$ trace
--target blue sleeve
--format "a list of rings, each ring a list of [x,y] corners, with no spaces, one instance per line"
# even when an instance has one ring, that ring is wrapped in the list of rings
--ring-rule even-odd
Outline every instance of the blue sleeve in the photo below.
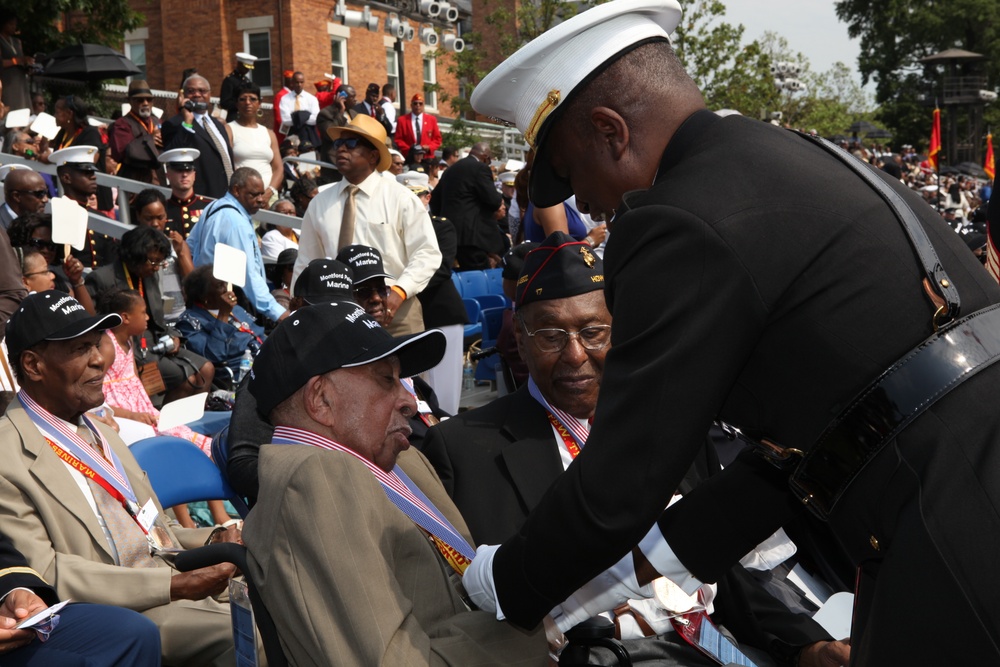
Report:
[[[280,305],[270,293],[263,270],[263,262],[255,233],[244,225],[235,212],[227,211],[219,211],[218,216],[224,216],[217,227],[221,231],[218,241],[243,250],[247,256],[247,279],[243,289],[247,297],[257,311],[275,321],[287,310]]]

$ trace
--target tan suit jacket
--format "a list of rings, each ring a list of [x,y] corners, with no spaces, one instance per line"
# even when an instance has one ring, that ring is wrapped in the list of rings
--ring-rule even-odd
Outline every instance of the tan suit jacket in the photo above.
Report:
[[[259,456],[260,493],[243,529],[251,573],[277,626],[285,653],[294,665],[546,665],[547,647],[543,632],[527,633],[496,620],[491,614],[468,610],[452,583],[451,570],[421,530],[389,500],[375,477],[364,465],[348,455],[304,445],[264,445]],[[399,457],[399,465],[464,536],[469,534],[466,525],[425,458],[413,449]]]
[[[210,600],[170,602],[170,580],[174,570],[165,567],[135,569],[116,565],[101,524],[68,469],[48,445],[18,401],[14,399],[0,424],[0,533],[10,537],[32,567],[55,588],[60,598],[119,606],[142,612],[160,627],[165,662],[176,664],[218,664],[212,659],[229,652],[228,663],[232,664],[232,640],[228,606]],[[141,506],[151,498],[159,511],[163,512],[146,475],[128,449],[113,430],[97,424],[119,458]],[[187,548],[203,545],[210,529],[178,529],[171,533],[175,542]]]

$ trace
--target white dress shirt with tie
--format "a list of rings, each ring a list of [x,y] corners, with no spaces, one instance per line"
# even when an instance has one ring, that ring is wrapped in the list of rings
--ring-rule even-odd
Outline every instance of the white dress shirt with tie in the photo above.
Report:
[[[308,92],[303,90],[297,97],[293,90],[284,95],[279,102],[279,107],[282,123],[291,123],[291,117],[292,113],[298,110],[302,110],[309,111],[309,118],[306,122],[307,125],[315,126],[320,109],[318,100],[315,96]],[[296,109],[296,99],[300,103]]]
[[[358,185],[359,191],[355,198],[356,211],[353,243],[376,247],[382,253],[385,272],[397,278],[385,282],[397,285],[411,298],[422,292],[443,260],[430,218],[422,203],[408,188],[385,178],[378,172],[374,172]],[[312,259],[327,257],[336,257],[348,183],[345,179],[322,191],[310,203],[303,220],[299,242],[299,253],[294,269],[293,282]]]

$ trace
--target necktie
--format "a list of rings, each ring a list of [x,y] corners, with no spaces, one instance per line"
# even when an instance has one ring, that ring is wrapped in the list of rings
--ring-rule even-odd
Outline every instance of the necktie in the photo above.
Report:
[[[294,105],[294,111],[298,111],[301,110],[301,99],[300,95],[296,95]]]
[[[126,511],[122,505],[94,480],[88,480],[95,502],[109,532],[118,555],[118,564],[123,567],[133,567],[137,568],[154,567],[158,565],[149,552],[149,543],[139,526]],[[78,434],[92,445],[103,456],[90,429],[81,425],[77,430]]]
[[[202,115],[202,124],[211,141],[222,158],[224,169],[226,174],[227,184],[233,173],[233,168],[227,147],[222,143],[211,125],[211,121],[208,114]]]
[[[372,117],[374,118],[376,117],[376,113],[375,108],[373,105],[369,105],[371,118]]]
[[[422,132],[420,116],[415,116],[415,128],[416,126],[415,137],[416,137],[415,142],[417,144],[422,144]]]
[[[359,188],[353,184],[349,184],[346,188],[347,196],[347,200],[345,204],[338,242],[338,251],[343,248],[353,243],[356,213],[356,206],[355,199]]]

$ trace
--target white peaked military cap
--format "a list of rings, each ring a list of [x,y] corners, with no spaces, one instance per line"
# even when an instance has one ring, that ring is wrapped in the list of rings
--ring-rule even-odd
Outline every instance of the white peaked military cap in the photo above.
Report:
[[[243,64],[249,69],[253,69],[255,63],[257,59],[257,57],[245,52],[239,52],[235,54],[235,56],[238,62]]]
[[[397,175],[396,176],[396,181],[405,186],[422,186],[426,188],[429,187],[429,176],[425,173],[412,171]]]
[[[682,12],[678,0],[614,0],[585,11],[543,33],[500,64],[477,85],[470,100],[476,111],[497,121],[516,126],[536,153],[532,174],[530,197],[539,205],[552,205],[567,198],[572,193],[568,185],[556,179],[544,151],[544,137],[576,90],[591,80],[609,65],[638,46],[658,39],[667,40],[680,22]]]
[[[505,186],[513,186],[518,172],[513,171],[509,171],[500,174],[499,179],[500,183]]]
[[[200,157],[200,151],[192,148],[178,148],[162,152],[158,157],[158,161],[164,164],[192,163]]]
[[[0,166],[0,183],[4,180],[9,172],[15,170],[29,170],[31,169],[23,165],[17,164],[10,164],[6,165]]]
[[[79,146],[73,146],[52,152],[49,157],[49,162],[57,166],[76,165],[94,165],[98,158],[99,150],[93,146],[81,145]]]

